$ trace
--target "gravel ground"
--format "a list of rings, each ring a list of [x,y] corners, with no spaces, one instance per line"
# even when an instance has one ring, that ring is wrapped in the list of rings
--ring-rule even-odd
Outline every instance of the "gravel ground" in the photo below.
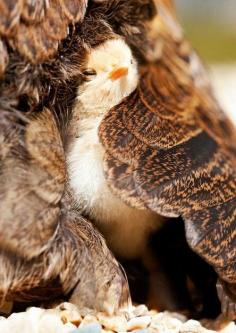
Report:
[[[133,307],[128,311],[124,311],[115,316],[110,317],[102,313],[96,313],[90,310],[83,309],[83,311],[79,311],[75,306],[69,303],[63,303],[56,308],[49,310],[45,310],[38,308],[30,308],[25,312],[12,314],[8,319],[0,317],[0,332],[3,333],[115,333],[123,333],[127,332],[144,333],[213,333],[214,331],[205,329],[199,322],[192,320],[186,321],[185,317],[178,314],[165,312],[163,313],[158,313],[155,311],[149,311],[143,304],[137,307]],[[235,324],[231,323],[218,332],[225,333],[236,333],[236,328]]]

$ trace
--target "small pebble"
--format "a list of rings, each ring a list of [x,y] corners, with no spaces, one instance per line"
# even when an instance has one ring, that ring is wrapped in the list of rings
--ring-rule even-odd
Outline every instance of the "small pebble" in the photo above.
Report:
[[[152,329],[157,333],[179,333],[179,331],[181,327],[183,324],[181,321],[173,317],[167,315],[167,313],[159,313],[152,318],[152,321],[150,327]]]
[[[149,315],[153,317],[154,316],[158,314],[158,311],[154,310],[150,310],[148,313]]]
[[[74,311],[64,310],[60,313],[60,317],[62,321],[64,324],[69,323],[71,323],[78,327],[81,322],[82,322],[82,318],[78,312],[79,311]]]
[[[96,323],[92,323],[94,324],[89,324],[78,328],[76,332],[77,333],[100,333],[102,332],[102,328],[100,324]]]
[[[93,323],[97,323],[98,321],[97,317],[93,315],[87,314],[89,315],[87,315],[83,318],[82,323],[81,325]]]
[[[127,330],[127,321],[125,317],[123,316],[108,316],[102,313],[98,313],[97,317],[101,325],[107,330],[118,332],[126,332]]]
[[[148,333],[148,329],[142,329],[140,330],[135,330],[134,333]]]
[[[141,316],[143,317],[138,317],[130,319],[127,324],[127,331],[131,331],[138,330],[146,328],[150,325],[151,321],[151,317],[149,316]]]
[[[134,308],[133,312],[133,316],[135,317],[144,316],[149,314],[148,312],[148,308],[144,305],[140,305],[138,306],[135,308]]]
[[[183,324],[183,325],[180,329],[179,333],[214,333],[213,331],[205,329],[205,328],[201,326],[201,325],[198,321],[194,320],[190,320]]]

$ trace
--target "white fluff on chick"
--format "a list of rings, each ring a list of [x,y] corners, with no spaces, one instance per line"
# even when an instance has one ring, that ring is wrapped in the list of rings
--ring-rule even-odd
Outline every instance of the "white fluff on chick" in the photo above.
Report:
[[[113,251],[122,256],[130,258],[139,257],[142,250],[145,245],[145,239],[148,235],[147,229],[151,231],[157,228],[158,224],[156,214],[146,210],[138,210],[130,207],[111,193],[104,176],[103,165],[104,149],[99,141],[98,132],[98,128],[106,112],[119,103],[134,91],[138,84],[138,75],[137,64],[130,49],[122,39],[113,39],[108,41],[91,51],[88,58],[87,67],[87,72],[89,80],[80,87],[78,92],[77,103],[74,110],[74,121],[76,124],[75,136],[71,144],[67,157],[69,180],[71,186],[75,194],[78,208],[91,219],[104,234]],[[124,243],[128,245],[123,246]]]

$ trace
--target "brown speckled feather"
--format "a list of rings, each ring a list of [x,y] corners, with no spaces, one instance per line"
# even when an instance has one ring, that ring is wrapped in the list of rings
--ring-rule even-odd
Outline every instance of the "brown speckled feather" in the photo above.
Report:
[[[187,238],[191,247],[215,268],[221,278],[231,284],[236,284],[236,130],[221,110],[212,93],[207,77],[198,57],[183,38],[177,24],[164,8],[161,1],[156,1],[159,6],[159,16],[152,22],[150,34],[160,45],[161,51],[159,58],[148,64],[140,66],[140,81],[137,89],[119,105],[108,112],[100,126],[100,138],[106,151],[104,166],[108,182],[113,191],[130,205],[140,208],[147,207],[160,214],[167,216],[180,216],[184,217]]]
[[[0,265],[0,304],[6,300],[13,301],[47,301],[57,297],[62,297],[70,293],[71,301],[81,306],[86,306],[112,312],[127,301],[129,296],[127,283],[118,264],[108,249],[105,242],[100,234],[88,220],[84,219],[74,207],[72,194],[69,189],[65,189],[66,182],[65,157],[61,136],[54,115],[46,107],[38,114],[25,115],[11,107],[2,100],[0,112]]]
[[[47,300],[69,294],[73,303],[112,312],[129,299],[128,286],[124,274],[108,249],[101,235],[88,220],[84,219],[79,212],[74,209],[73,196],[66,186],[65,147],[69,139],[67,129],[71,116],[72,107],[81,78],[81,69],[89,47],[99,44],[114,34],[108,24],[100,18],[90,16],[84,17],[87,1],[82,0],[20,1],[0,1],[0,188],[0,305],[4,300],[35,301]]]
[[[87,0],[53,0],[49,1],[45,0],[32,1],[20,0],[0,0],[0,35],[8,40],[8,42],[12,48],[28,59],[32,63],[38,63],[46,60],[56,52],[58,47],[58,43],[67,36],[68,30],[68,25],[81,21],[84,16],[87,4]]]
[[[59,202],[64,191],[65,177],[64,156],[62,144],[55,121],[46,108],[37,119],[31,121],[25,117],[25,121],[28,122],[24,130],[22,125],[12,122],[10,126],[5,126],[1,121],[1,136],[2,146],[1,152],[4,151],[4,156],[1,156],[1,171],[0,184],[1,188],[0,203],[0,209],[1,213],[0,222],[0,240],[1,246],[9,251],[16,251],[20,255],[27,258],[31,258],[41,253],[56,230],[58,217],[60,213],[59,206]],[[8,114],[4,117],[15,117]],[[9,225],[14,226],[9,229]],[[19,244],[19,238],[22,240]]]

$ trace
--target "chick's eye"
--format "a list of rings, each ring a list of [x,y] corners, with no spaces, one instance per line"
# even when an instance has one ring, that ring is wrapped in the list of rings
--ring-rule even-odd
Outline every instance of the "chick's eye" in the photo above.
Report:
[[[92,68],[88,68],[84,70],[83,73],[85,76],[93,76],[97,74],[97,72]]]

